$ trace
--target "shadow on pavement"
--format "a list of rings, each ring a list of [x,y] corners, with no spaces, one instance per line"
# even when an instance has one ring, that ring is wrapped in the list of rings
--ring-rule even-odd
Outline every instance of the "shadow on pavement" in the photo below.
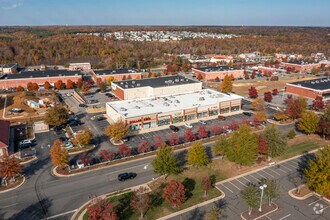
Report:
[[[41,200],[39,204],[39,202],[32,204],[26,208],[15,214],[8,219],[13,220],[20,220],[24,219],[35,220],[45,219],[45,211],[46,213],[51,205],[51,202],[48,198]],[[44,204],[43,205],[43,210],[40,206],[40,203]]]

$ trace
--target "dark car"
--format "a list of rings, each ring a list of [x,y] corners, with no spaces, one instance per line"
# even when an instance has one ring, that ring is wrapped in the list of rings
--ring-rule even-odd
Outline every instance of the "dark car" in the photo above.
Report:
[[[90,102],[88,103],[93,104],[98,103],[98,100],[92,99],[88,101]]]
[[[173,125],[170,125],[169,127],[172,131],[177,132],[179,131],[179,128]]]
[[[99,116],[95,119],[97,119],[97,121],[101,121],[106,119],[107,118],[103,116]]]
[[[89,107],[85,104],[79,104],[79,107],[85,107],[83,108]]]
[[[73,126],[82,125],[82,122],[79,120],[71,120],[69,123],[70,126]]]
[[[118,175],[118,180],[120,181],[124,181],[128,179],[133,179],[138,175],[135,173],[123,173]]]
[[[218,119],[225,121],[223,120],[226,120],[225,116],[220,115],[219,114]]]
[[[248,112],[243,112],[243,114],[250,117],[251,115],[252,117],[252,113]]]

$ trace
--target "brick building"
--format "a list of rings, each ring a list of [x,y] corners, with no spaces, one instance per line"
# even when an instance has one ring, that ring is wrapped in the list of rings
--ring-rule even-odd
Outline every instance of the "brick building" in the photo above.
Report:
[[[330,102],[330,77],[324,77],[318,79],[301,81],[297,82],[287,83],[286,86],[286,92],[289,93],[296,95],[302,96],[308,98],[314,99],[318,96],[322,96],[325,101],[329,100]]]
[[[192,73],[193,71],[195,75],[198,79],[199,75],[204,79],[204,80],[209,81],[215,80],[217,78],[221,80],[227,75],[230,76],[232,75],[235,79],[244,77],[244,70],[240,69],[235,69],[234,67],[226,66],[218,66],[220,67],[216,67],[198,68],[192,68]]]
[[[4,157],[8,156],[9,139],[10,137],[10,121],[0,120],[0,159]]]
[[[307,63],[302,61],[299,61],[295,62],[282,62],[282,64],[286,70],[291,71],[298,71],[300,73],[305,73],[307,71],[311,71],[313,69],[319,69],[321,67],[321,63]]]
[[[18,74],[8,74],[0,78],[0,89],[6,89],[15,88],[19,86],[26,88],[29,82],[36,83],[39,85],[43,85],[47,80],[50,84],[53,84],[59,80],[62,80],[64,84],[65,83],[69,80],[73,82],[76,82],[83,77],[80,71],[57,70],[47,70],[45,71],[28,71],[22,72]]]
[[[151,97],[155,97],[182,93],[198,91],[202,89],[202,82],[197,81],[193,80],[180,76],[165,76],[163,77],[151,78],[136,80],[128,80],[117,82],[112,82],[112,89],[117,97],[122,100],[134,99]]]
[[[10,74],[17,73],[18,71],[18,64],[0,64],[0,74]]]
[[[130,68],[122,68],[124,69],[105,70],[94,70],[93,69],[92,74],[93,79],[96,83],[97,79],[101,79],[103,81],[107,81],[112,76],[115,81],[119,81],[127,79],[141,79],[141,77],[142,73],[137,71],[137,70]]]
[[[90,70],[91,68],[91,64],[89,63],[70,63],[69,66],[69,70]]]

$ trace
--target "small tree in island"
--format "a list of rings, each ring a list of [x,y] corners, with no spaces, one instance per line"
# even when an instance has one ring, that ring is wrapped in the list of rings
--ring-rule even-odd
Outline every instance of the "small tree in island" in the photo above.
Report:
[[[0,160],[0,175],[4,181],[4,182],[7,187],[8,181],[9,180],[14,180],[15,182],[15,178],[22,172],[22,167],[19,163],[19,162],[16,158],[6,157],[4,159]]]
[[[111,138],[116,142],[120,141],[123,138],[128,135],[129,131],[129,127],[125,123],[121,121],[118,121],[106,127],[104,131],[105,135],[106,135],[110,138]]]
[[[151,201],[150,196],[146,187],[140,186],[134,193],[131,199],[130,205],[137,211],[140,212],[140,219],[143,219],[145,213],[150,207]]]
[[[172,208],[176,208],[180,205],[186,201],[186,191],[184,185],[180,182],[175,180],[171,180],[167,186],[163,188],[163,198],[168,201],[170,205]]]
[[[152,164],[154,168],[154,172],[161,175],[164,175],[165,180],[167,176],[167,175],[174,174],[178,174],[181,170],[178,164],[178,160],[175,156],[173,152],[172,148],[169,147],[165,145],[163,147],[162,145],[158,151],[156,156],[152,162]]]
[[[64,144],[61,140],[57,139],[58,140],[55,140],[53,145],[50,150],[50,154],[52,162],[55,166],[57,166],[62,169],[63,169],[68,165],[69,159],[68,151],[65,149]]]

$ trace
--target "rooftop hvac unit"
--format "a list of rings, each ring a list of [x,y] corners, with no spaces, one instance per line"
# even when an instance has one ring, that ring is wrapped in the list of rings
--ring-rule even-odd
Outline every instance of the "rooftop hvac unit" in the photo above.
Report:
[[[135,81],[132,81],[132,84],[135,84]]]
[[[316,79],[315,83],[319,83],[318,79],[317,81]]]
[[[199,100],[200,101],[204,101],[206,99],[204,97],[200,97]]]
[[[175,100],[175,103],[180,103],[180,101],[179,100]]]
[[[164,102],[163,104],[164,106],[168,106],[170,105],[166,102]]]
[[[181,81],[184,81],[184,79],[181,79]]]
[[[140,109],[140,107],[139,106],[135,106],[136,109]]]
[[[123,107],[122,108],[121,106],[120,111],[126,111],[127,109]]]
[[[153,107],[155,105],[151,104],[146,105],[149,107]]]

